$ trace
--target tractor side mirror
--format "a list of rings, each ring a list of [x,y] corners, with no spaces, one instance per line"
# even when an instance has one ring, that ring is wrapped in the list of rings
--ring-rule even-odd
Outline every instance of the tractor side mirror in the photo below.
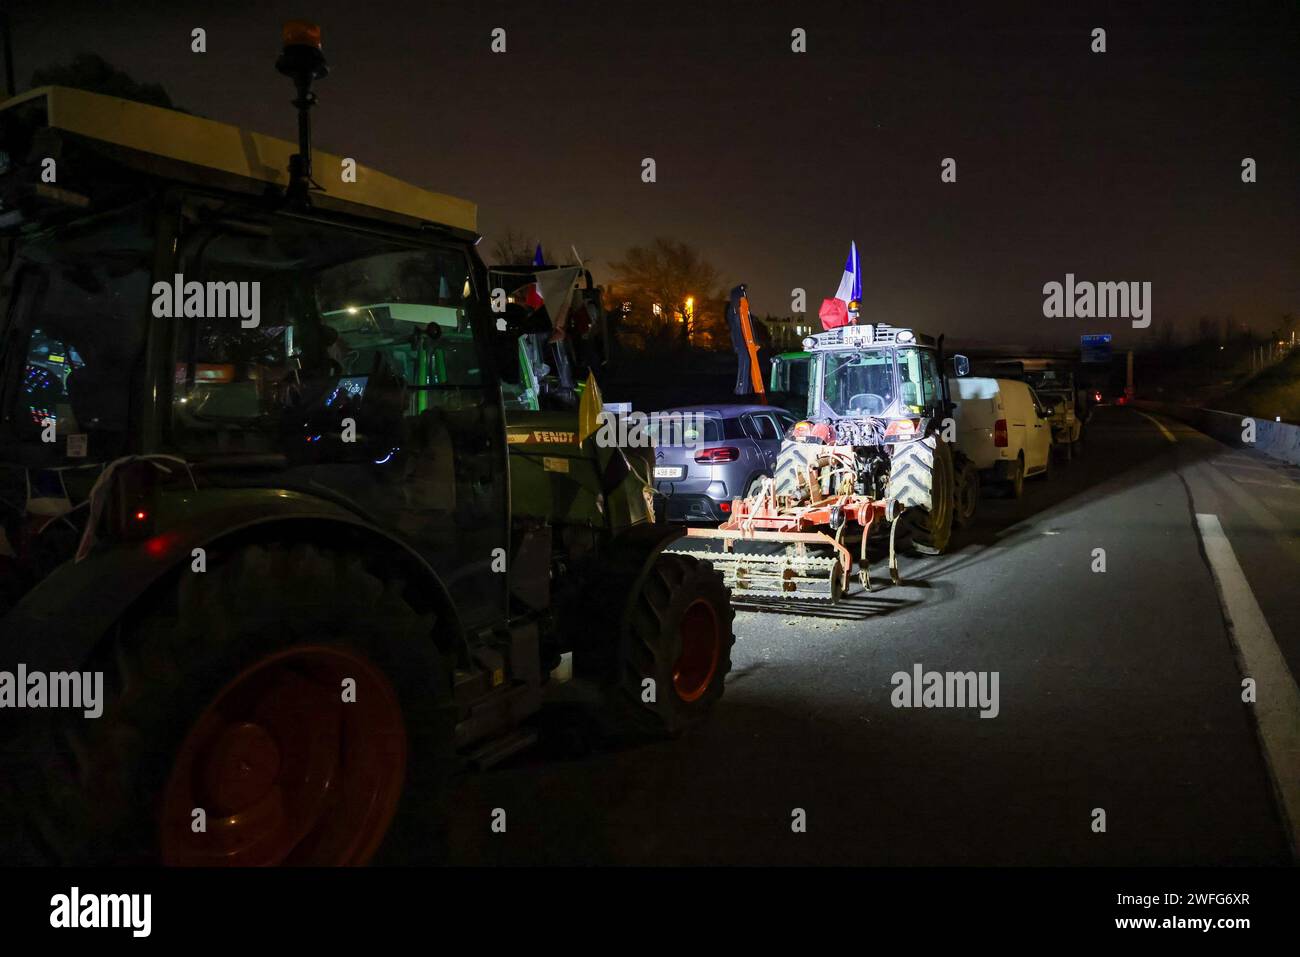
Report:
[[[953,375],[957,377],[963,377],[970,374],[970,360],[964,355],[958,354],[954,354],[950,361]]]

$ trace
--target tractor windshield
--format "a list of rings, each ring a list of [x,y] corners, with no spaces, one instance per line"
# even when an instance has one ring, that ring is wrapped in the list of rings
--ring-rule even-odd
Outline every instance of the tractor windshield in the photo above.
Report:
[[[506,490],[504,429],[498,384],[485,345],[488,315],[479,308],[482,275],[467,244],[410,241],[370,228],[359,229],[292,214],[267,215],[253,209],[237,220],[229,211],[206,217],[198,199],[178,251],[176,270],[185,286],[165,322],[171,330],[170,446],[180,455],[208,466],[203,474],[245,486],[261,484],[344,500],[367,519],[411,542],[456,589],[465,621],[486,620],[501,607],[502,576],[465,556],[488,556],[503,543]],[[185,309],[191,294],[204,299],[201,311]],[[160,291],[176,296],[175,280]],[[167,308],[155,299],[155,315]]]
[[[890,349],[833,353],[826,354],[822,390],[823,403],[839,415],[882,415],[893,404],[895,392],[895,372],[894,351]]]
[[[456,247],[414,247],[287,216],[262,224],[228,222],[197,229],[180,266],[187,286],[180,303],[193,291],[206,297],[202,315],[177,317],[173,425],[178,445],[187,451],[290,452],[344,430],[349,419],[367,448],[382,455],[399,444],[401,420],[458,400],[445,390],[483,385],[484,371],[469,314],[475,298],[468,257]]]

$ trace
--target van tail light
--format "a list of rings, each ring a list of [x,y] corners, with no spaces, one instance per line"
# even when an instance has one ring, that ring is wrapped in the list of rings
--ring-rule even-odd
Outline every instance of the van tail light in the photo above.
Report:
[[[885,439],[907,440],[915,437],[919,433],[920,420],[904,418],[891,421],[886,427],[885,434]]]
[[[1002,448],[1006,448],[1009,444],[1008,427],[1006,419],[997,419],[994,425],[993,436],[995,447]]]
[[[702,449],[695,454],[694,459],[696,463],[711,465],[737,461],[740,455],[738,447],[712,447]]]

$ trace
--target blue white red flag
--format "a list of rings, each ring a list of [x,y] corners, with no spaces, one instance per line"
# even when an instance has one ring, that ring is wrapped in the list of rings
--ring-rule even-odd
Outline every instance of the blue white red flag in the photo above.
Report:
[[[860,302],[862,294],[861,267],[856,242],[851,242],[851,247],[835,297],[825,299],[819,311],[819,315],[824,329],[828,330],[854,321],[849,314],[849,302]]]

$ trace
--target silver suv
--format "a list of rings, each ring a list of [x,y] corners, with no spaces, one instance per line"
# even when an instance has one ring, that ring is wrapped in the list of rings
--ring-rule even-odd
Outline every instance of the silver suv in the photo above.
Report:
[[[790,412],[775,406],[734,404],[672,408],[657,414],[659,421],[692,422],[690,429],[656,429],[654,474],[655,486],[669,521],[700,522],[722,522],[729,516],[732,500],[745,495],[760,477],[771,474],[784,437],[797,420]]]

